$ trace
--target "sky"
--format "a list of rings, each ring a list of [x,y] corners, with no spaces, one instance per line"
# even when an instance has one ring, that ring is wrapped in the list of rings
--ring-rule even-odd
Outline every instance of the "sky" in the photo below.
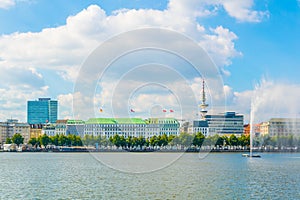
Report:
[[[15,118],[26,122],[26,108],[27,100],[34,100],[40,97],[50,97],[59,101],[59,118],[120,117],[175,117],[179,119],[191,119],[199,117],[199,106],[201,99],[202,77],[206,80],[206,90],[209,114],[215,114],[227,111],[235,111],[245,116],[245,124],[249,121],[250,112],[253,111],[254,122],[265,121],[273,117],[300,117],[300,65],[300,0],[279,1],[271,0],[171,0],[167,1],[129,0],[88,0],[84,1],[76,0],[0,0],[0,122],[10,118]],[[148,49],[149,45],[153,45],[155,49]],[[202,66],[193,66],[193,62]],[[87,80],[92,82],[86,85]],[[104,112],[99,112],[100,107]],[[166,113],[161,111],[167,109]]]

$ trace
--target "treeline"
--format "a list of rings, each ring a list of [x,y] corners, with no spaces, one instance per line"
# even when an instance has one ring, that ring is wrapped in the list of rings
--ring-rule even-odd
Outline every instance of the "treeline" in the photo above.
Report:
[[[300,136],[291,135],[283,136],[275,136],[271,137],[268,135],[260,137],[255,137],[253,141],[253,146],[258,147],[280,147],[278,148],[285,147],[300,147]]]
[[[108,139],[103,136],[86,135],[82,138],[73,134],[66,135],[59,135],[51,136],[43,135],[36,138],[31,138],[28,143],[35,147],[51,145],[60,146],[94,146],[103,147],[114,146],[125,149],[149,147],[154,148],[173,147],[175,146],[183,148],[188,147],[200,147],[204,146],[217,147],[233,146],[240,147],[249,147],[250,143],[250,137],[243,135],[239,138],[232,134],[230,137],[217,135],[205,137],[202,133],[192,134],[182,133],[177,136],[172,135],[168,136],[165,134],[151,137],[149,140],[142,137],[131,137],[125,138],[124,136],[116,134]],[[287,136],[276,136],[272,137],[268,136],[260,137],[254,137],[253,142],[253,147],[300,147],[300,136],[289,135]],[[20,134],[16,134],[11,138],[7,138],[6,143],[14,143],[18,145],[23,143],[24,138]]]
[[[237,146],[248,147],[250,144],[250,140],[249,136],[245,136],[237,137],[234,135],[229,136],[231,137],[217,135],[205,137],[202,133],[192,134],[185,133],[181,133],[178,137],[173,135],[168,136],[165,134],[151,137],[150,139],[146,139],[142,137],[129,137],[125,138],[124,136],[116,135],[107,139],[106,137],[100,136],[85,135],[83,139],[83,144],[89,146],[93,146],[96,144],[103,147],[112,146],[120,147],[124,149],[129,148],[134,148],[151,147],[153,148],[158,147],[163,148],[161,147],[172,146],[188,147],[195,146],[193,147],[210,146],[220,147],[225,146]]]
[[[73,134],[66,135],[68,136],[62,135],[49,136],[45,134],[41,136],[40,136],[37,138],[31,138],[28,143],[36,147],[43,145],[45,148],[47,145],[64,146],[83,146],[83,143],[80,136],[77,136]]]

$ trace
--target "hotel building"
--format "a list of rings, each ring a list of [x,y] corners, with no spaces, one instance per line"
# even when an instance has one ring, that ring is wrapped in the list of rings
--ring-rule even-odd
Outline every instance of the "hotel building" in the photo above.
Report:
[[[167,136],[172,135],[179,135],[179,124],[177,120],[172,118],[152,118],[145,120],[138,118],[92,118],[85,122],[84,134],[88,135],[101,136],[105,136],[107,139],[117,134],[126,137],[124,138],[133,137],[140,137],[149,138],[155,135],[155,136],[166,134]]]

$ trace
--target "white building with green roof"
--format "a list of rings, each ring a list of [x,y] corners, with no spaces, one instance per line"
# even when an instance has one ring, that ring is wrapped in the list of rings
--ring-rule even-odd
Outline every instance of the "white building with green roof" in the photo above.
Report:
[[[171,118],[150,118],[146,120],[145,120],[147,125],[146,128],[146,134],[145,134],[147,138],[153,137],[155,134],[156,136],[166,134],[167,136],[174,135],[179,135],[179,129],[180,125],[177,119]]]
[[[92,118],[85,122],[84,130],[84,134],[88,135],[101,136],[105,136],[107,139],[115,135],[115,134],[122,135],[126,138],[130,137],[140,137],[149,138],[155,135],[157,136],[165,134],[169,136],[170,135],[179,135],[179,124],[177,120],[172,118],[153,118],[145,120],[138,118]]]

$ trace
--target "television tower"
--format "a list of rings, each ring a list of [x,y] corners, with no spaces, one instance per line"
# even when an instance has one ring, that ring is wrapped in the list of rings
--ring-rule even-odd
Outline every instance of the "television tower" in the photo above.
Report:
[[[201,120],[205,120],[206,119],[206,115],[208,111],[206,109],[208,106],[208,104],[206,104],[206,100],[205,89],[205,81],[203,78],[202,85],[202,97],[200,106],[201,110],[200,112],[201,114]]]

